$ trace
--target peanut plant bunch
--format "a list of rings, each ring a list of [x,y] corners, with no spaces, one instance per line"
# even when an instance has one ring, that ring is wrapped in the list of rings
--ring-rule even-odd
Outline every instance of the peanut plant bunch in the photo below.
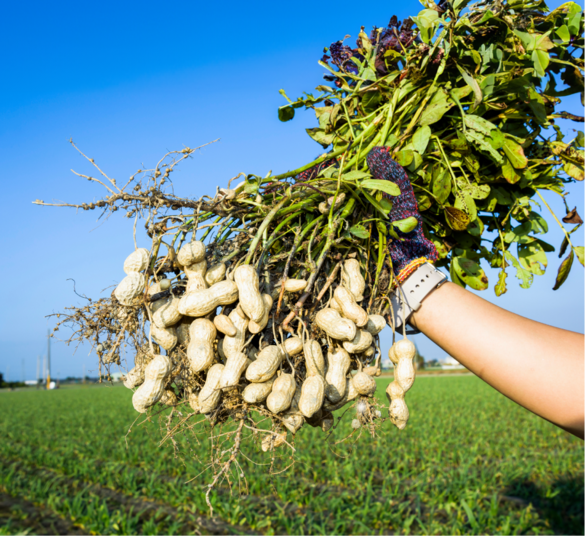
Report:
[[[423,0],[426,9],[400,24],[393,16],[387,28],[374,28],[368,36],[361,27],[355,49],[339,41],[330,46],[319,63],[328,71],[324,78],[334,84],[317,86],[318,96],[308,93],[293,102],[280,90],[289,103],[278,109],[281,121],[290,121],[298,108],[313,109],[320,124],[306,133],[330,152],[302,168],[276,177],[281,180],[332,158],[343,158],[341,177],[358,196],[374,203],[381,218],[387,213],[377,185],[373,184],[364,158],[374,146],[392,147],[394,158],[407,170],[423,217],[425,235],[435,243],[440,255],[439,266],[449,267],[452,281],[483,291],[490,283],[478,264],[483,259],[501,270],[495,291],[498,296],[506,291],[506,269],[512,265],[523,288],[530,287],[534,276],[543,274],[547,266],[547,254],[555,249],[541,238],[549,228],[536,208],[550,209],[540,192],[548,190],[564,197],[565,183],[583,180],[583,135],[581,125],[574,139],[566,140],[555,120],[562,118],[582,123],[584,118],[558,109],[564,96],[580,93],[583,104],[583,15],[581,6],[569,1],[550,13],[544,1],[517,0],[481,2],[468,7],[468,0],[438,3]],[[559,257],[570,248],[559,270],[555,290],[566,280],[575,256],[583,265],[583,246],[574,247],[569,232],[554,214],[565,235]],[[566,204],[564,223],[581,224]],[[335,177],[339,169],[321,168],[318,177]],[[359,224],[349,229],[358,235],[366,232]]]
[[[243,437],[256,439],[262,450],[273,452],[282,445],[294,453],[294,436],[305,424],[329,431],[334,424],[333,412],[346,406],[354,407],[353,433],[374,432],[384,420],[374,398],[380,359],[379,334],[391,317],[389,294],[395,282],[387,244],[416,227],[416,218],[389,222],[392,199],[402,193],[395,183],[373,179],[364,160],[373,146],[390,146],[396,160],[407,169],[424,221],[424,231],[440,252],[439,266],[449,266],[453,282],[479,289],[487,289],[487,278],[479,264],[481,258],[502,269],[495,293],[505,292],[506,267],[512,263],[526,288],[546,265],[546,252],[554,249],[537,235],[548,232],[546,221],[533,209],[542,189],[563,195],[564,183],[583,179],[582,135],[565,144],[554,119],[573,115],[554,111],[562,96],[582,90],[583,18],[577,4],[569,3],[547,15],[543,1],[477,4],[464,13],[465,0],[446,5],[429,3],[425,11],[401,25],[393,17],[387,29],[375,29],[369,37],[361,30],[356,50],[335,42],[322,62],[333,85],[319,87],[319,97],[308,95],[279,109],[280,119],[291,120],[297,107],[314,108],[320,124],[308,133],[330,152],[295,170],[275,176],[239,175],[213,195],[199,199],[181,198],[170,190],[172,171],[198,149],[187,148],[166,154],[152,170],[138,170],[122,187],[92,161],[98,176],[79,175],[106,188],[106,196],[93,203],[55,205],[110,212],[123,210],[128,218],[143,219],[150,244],[131,253],[122,264],[126,275],[110,296],[60,314],[56,330],[65,325],[74,329],[69,342],[90,342],[100,357],[100,371],[107,379],[112,365],[123,365],[123,355],[135,356],[124,384],[134,391],[133,406],[140,413],[164,415],[165,439],[201,428],[222,438],[212,458],[214,486],[235,471]],[[389,355],[395,366],[395,380],[388,388],[390,421],[403,430],[409,416],[404,396],[414,382],[414,345],[406,339],[393,344]],[[571,248],[562,264],[555,289],[566,279],[575,254],[583,263],[583,247],[574,247],[567,231],[556,217],[566,236],[561,251]],[[568,208],[563,222],[580,225],[580,217]],[[554,129],[554,140],[546,137],[548,127]]]

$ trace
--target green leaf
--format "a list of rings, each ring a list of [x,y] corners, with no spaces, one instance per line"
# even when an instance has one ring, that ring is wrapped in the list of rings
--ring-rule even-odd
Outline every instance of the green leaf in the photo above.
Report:
[[[576,36],[579,33],[582,14],[582,7],[572,2],[569,2],[570,7],[567,19],[568,21],[568,28],[572,35]]]
[[[535,212],[531,212],[529,216],[530,224],[531,222],[531,227],[533,232],[538,234],[539,233],[546,234],[548,231],[548,224],[544,218],[539,214]]]
[[[494,161],[501,165],[503,164],[504,160],[502,156],[499,152],[495,150],[482,134],[476,131],[468,129],[465,134],[466,138],[471,142],[475,144],[479,149],[489,154]]]
[[[440,204],[444,204],[448,198],[451,192],[451,179],[450,175],[447,171],[443,171],[433,180],[432,187],[432,192],[435,197]]]
[[[456,0],[453,2],[453,6],[454,10],[461,10],[472,0]]]
[[[325,148],[327,148],[332,142],[334,137],[334,133],[327,134],[323,129],[317,128],[310,128],[305,130],[310,137]]]
[[[514,34],[519,37],[523,45],[527,52],[533,51],[536,43],[536,39],[535,35],[517,30],[514,30]]]
[[[483,97],[481,89],[478,82],[473,76],[460,66],[457,63],[457,67],[460,73],[467,84],[472,90],[474,94],[475,99],[473,108],[477,108],[482,101]]]
[[[369,177],[371,176],[369,172],[362,171],[358,170],[354,170],[349,172],[342,175],[341,179],[344,181],[353,181],[365,178],[365,177]]]
[[[401,192],[398,185],[388,180],[367,179],[360,183],[360,187],[375,190],[382,191],[390,195],[395,196],[399,196]]]
[[[506,233],[505,232],[504,239],[507,243],[517,242],[521,241],[522,238],[527,236],[532,230],[532,226],[530,222],[524,222]]]
[[[406,167],[412,163],[414,158],[414,152],[411,150],[400,150],[396,155],[396,159],[395,157],[396,162],[402,166],[402,167]]]
[[[452,282],[464,288],[466,287],[466,285],[459,277],[455,269],[454,257],[451,258],[450,267],[450,277]]]
[[[520,145],[510,138],[506,137],[505,143],[503,149],[510,162],[515,169],[522,169],[526,167],[528,162],[523,149],[521,145]]]
[[[432,205],[432,201],[429,196],[425,194],[421,194],[416,196],[418,205],[419,212],[422,212],[428,210]]]
[[[470,223],[467,229],[467,231],[470,235],[478,237],[481,237],[484,231],[484,226],[483,221],[478,216],[475,220]]]
[[[538,50],[547,51],[554,48],[555,44],[552,42],[548,36],[550,32],[545,33],[547,34],[537,35],[535,39],[535,49]]]
[[[393,203],[387,199],[385,198],[383,198],[379,200],[379,203],[383,210],[387,212],[389,214],[392,209]]]
[[[292,120],[294,118],[295,112],[294,108],[291,106],[285,105],[287,106],[282,106],[278,108],[278,117],[280,121],[285,122]]]
[[[584,167],[570,162],[566,162],[563,166],[563,170],[571,177],[579,181],[584,181]]]
[[[570,41],[571,35],[569,30],[567,26],[563,25],[555,30],[558,36],[563,42],[563,43],[567,43]]]
[[[507,182],[511,184],[515,184],[517,182],[521,179],[521,175],[516,172],[516,171],[508,159],[507,158],[505,163],[502,167],[502,173]]]
[[[480,132],[487,136],[490,136],[492,130],[497,129],[497,126],[481,117],[476,115],[466,114],[464,118],[465,125],[469,128]]]
[[[248,179],[246,179],[246,181],[244,185],[244,191],[249,194],[253,194],[257,192],[259,187],[259,183],[258,179],[252,178]]]
[[[423,160],[421,156],[418,152],[414,151],[413,152],[413,162],[406,168],[410,171],[413,172],[420,167],[423,161]]]
[[[520,287],[526,289],[530,287],[532,283],[533,279],[533,274],[526,270],[522,267],[517,259],[512,255],[510,251],[506,250],[505,255],[506,259],[513,265],[516,270],[516,276],[521,282]]]
[[[541,245],[536,241],[526,244],[518,245],[518,258],[523,267],[530,272],[536,275],[544,275],[547,265],[547,257],[545,252]]]
[[[419,222],[417,218],[412,216],[405,219],[392,222],[392,225],[398,228],[401,232],[405,233],[409,233],[414,230],[417,226]]]
[[[573,249],[571,250],[568,256],[564,259],[559,268],[557,275],[555,284],[552,290],[558,290],[561,286],[566,280],[570,272],[573,263],[574,255]]]
[[[453,262],[454,268],[457,275],[463,282],[472,288],[479,291],[487,289],[489,284],[488,279],[484,271],[479,264],[472,260],[464,257],[455,257],[452,262]]]
[[[486,199],[490,195],[491,189],[488,184],[480,184],[472,182],[461,187],[462,192],[468,195],[474,199],[481,200]]]
[[[455,208],[463,211],[468,214],[470,222],[474,221],[477,216],[477,208],[474,201],[472,197],[465,193],[459,193],[455,198],[454,208]]]
[[[414,148],[420,155],[424,154],[428,145],[432,132],[430,126],[423,126],[418,129],[412,138],[412,144]]]
[[[445,207],[445,214],[447,222],[452,229],[458,231],[464,231],[468,226],[471,220],[467,214],[463,211],[453,207]]]
[[[585,266],[584,261],[584,247],[582,246],[576,246],[578,247],[574,247],[573,249],[580,263],[584,266]]]
[[[435,93],[423,111],[419,120],[419,125],[422,126],[434,124],[442,118],[445,113],[455,105],[452,101],[447,99],[447,94],[443,88],[439,88]]]
[[[387,218],[389,213],[389,210],[387,210],[376,201],[376,199],[366,192],[367,191],[362,190],[363,193],[367,199],[374,207],[378,211],[385,217],[383,218]]]
[[[550,58],[549,53],[543,50],[534,50],[531,57],[534,67],[536,74],[541,78],[545,76],[546,72],[545,71],[548,66],[550,62]]]
[[[349,228],[349,232],[355,236],[361,239],[367,239],[369,236],[369,232],[363,225],[357,224]]]
[[[500,296],[507,292],[507,288],[506,283],[507,273],[502,269],[499,274],[498,277],[498,282],[495,286],[494,288],[496,296]]]

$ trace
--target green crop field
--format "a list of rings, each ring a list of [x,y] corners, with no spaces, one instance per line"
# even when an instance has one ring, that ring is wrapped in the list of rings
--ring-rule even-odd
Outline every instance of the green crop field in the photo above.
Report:
[[[131,392],[122,387],[83,387],[51,391],[0,392],[0,534],[34,533],[169,534],[193,533],[332,534],[583,534],[584,466],[582,442],[515,405],[474,377],[420,377],[407,397],[412,416],[406,429],[400,433],[387,421],[375,439],[365,433],[333,446],[350,433],[350,414],[327,441],[322,430],[305,427],[297,434],[295,464],[285,473],[270,475],[270,459],[252,442],[244,446],[241,464],[248,487],[240,486],[241,476],[234,472],[231,489],[225,481],[213,495],[215,517],[211,520],[203,496],[213,473],[199,474],[202,469],[195,457],[205,458],[205,447],[190,434],[177,439],[177,454],[169,441],[159,448],[162,434],[158,420],[128,429],[137,416],[131,405]],[[275,461],[273,472],[291,462],[289,451],[282,450],[283,458]],[[378,392],[382,394],[389,378],[381,378]]]

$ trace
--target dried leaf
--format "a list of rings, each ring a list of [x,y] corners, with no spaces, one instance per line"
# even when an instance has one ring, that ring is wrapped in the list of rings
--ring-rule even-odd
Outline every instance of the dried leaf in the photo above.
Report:
[[[563,223],[574,224],[581,224],[584,222],[583,221],[577,212],[576,207],[575,208],[568,212],[566,216],[562,218]]]
[[[571,250],[568,256],[564,259],[559,268],[555,284],[552,290],[558,290],[561,286],[566,280],[570,272],[572,265],[574,257],[573,249]]]
[[[463,211],[453,207],[445,207],[445,213],[446,219],[450,227],[455,230],[460,231],[464,231],[470,223],[470,219],[468,215]]]

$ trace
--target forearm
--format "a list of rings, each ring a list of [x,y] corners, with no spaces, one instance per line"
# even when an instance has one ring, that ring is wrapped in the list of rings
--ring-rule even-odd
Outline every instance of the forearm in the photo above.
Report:
[[[584,420],[584,339],[583,335],[545,325],[504,310],[492,304],[452,283],[446,283],[430,294],[424,301],[421,308],[411,318],[411,323],[458,361],[500,392],[532,412],[583,438]]]

